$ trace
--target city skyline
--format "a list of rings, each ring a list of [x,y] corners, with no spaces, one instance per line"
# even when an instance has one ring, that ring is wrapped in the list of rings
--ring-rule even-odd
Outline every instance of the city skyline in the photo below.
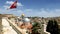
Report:
[[[23,13],[27,16],[33,16],[46,17],[55,17],[60,16],[60,0],[18,0],[17,7],[16,9],[11,9],[7,10],[8,6],[9,8],[10,6],[15,0],[3,0],[5,1],[0,0],[0,14],[13,14],[19,16]]]

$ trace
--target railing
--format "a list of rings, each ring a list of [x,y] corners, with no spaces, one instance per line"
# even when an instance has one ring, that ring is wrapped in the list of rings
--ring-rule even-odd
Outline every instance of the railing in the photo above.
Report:
[[[18,26],[15,25],[17,24],[12,23],[8,18],[7,20],[9,23],[11,27],[12,25],[12,27],[17,33],[18,34],[22,34]]]
[[[26,29],[22,29],[17,26],[16,24],[11,21],[12,20],[7,19],[7,20],[14,30],[19,34],[29,34],[25,32],[28,31]]]
[[[0,15],[0,34],[2,34],[2,17]]]

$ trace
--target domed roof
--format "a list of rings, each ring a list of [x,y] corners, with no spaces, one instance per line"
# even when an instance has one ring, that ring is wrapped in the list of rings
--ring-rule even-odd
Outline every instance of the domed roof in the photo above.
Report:
[[[22,14],[22,16],[25,16],[25,14]]]
[[[25,23],[26,22],[30,22],[30,19],[26,18],[24,18]]]

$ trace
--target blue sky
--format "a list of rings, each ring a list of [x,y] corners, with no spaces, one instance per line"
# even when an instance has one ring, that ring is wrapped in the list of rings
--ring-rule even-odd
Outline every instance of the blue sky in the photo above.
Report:
[[[60,0],[18,0],[18,5],[16,9],[5,10],[16,0],[2,0],[4,1],[0,0],[0,13],[3,14],[13,14],[19,16],[23,13],[27,16],[33,16],[46,17],[55,17],[60,16]]]

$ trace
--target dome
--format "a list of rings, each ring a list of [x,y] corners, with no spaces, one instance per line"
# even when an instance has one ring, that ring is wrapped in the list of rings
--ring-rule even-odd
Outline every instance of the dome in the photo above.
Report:
[[[25,16],[25,14],[22,14],[22,16]]]
[[[26,22],[30,22],[30,19],[26,18],[24,18],[25,23]]]

